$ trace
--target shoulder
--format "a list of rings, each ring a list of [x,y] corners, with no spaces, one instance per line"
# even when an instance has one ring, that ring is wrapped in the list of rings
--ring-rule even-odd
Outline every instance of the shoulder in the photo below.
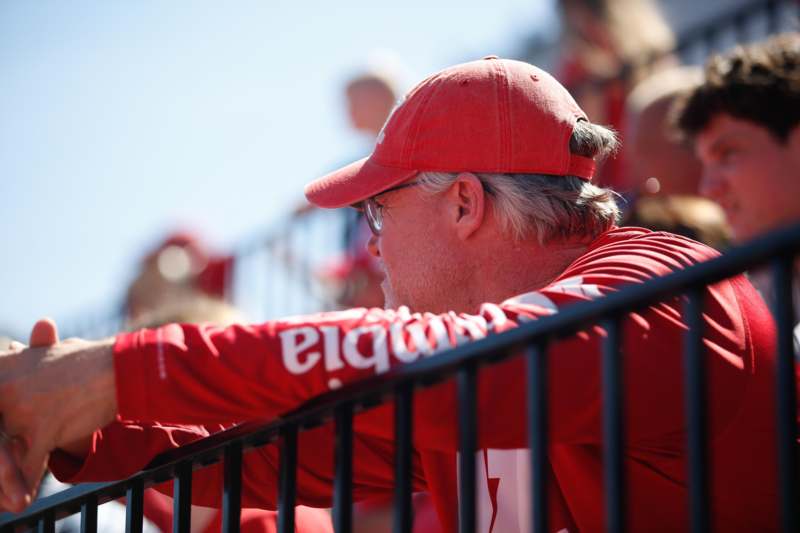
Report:
[[[613,229],[602,234],[589,245],[587,252],[570,265],[560,277],[573,277],[577,275],[601,275],[612,278],[618,277],[620,282],[642,282],[649,278],[666,275],[670,273],[719,256],[719,252],[708,246],[685,237],[665,232],[655,232],[643,228],[627,227]]]

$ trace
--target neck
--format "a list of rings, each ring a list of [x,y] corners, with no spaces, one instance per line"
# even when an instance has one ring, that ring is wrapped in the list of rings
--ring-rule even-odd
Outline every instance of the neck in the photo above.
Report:
[[[470,290],[465,296],[463,308],[476,312],[481,304],[486,302],[499,303],[514,296],[541,289],[553,281],[573,262],[584,253],[588,247],[588,243],[571,243],[540,245],[537,241],[515,242],[511,247],[505,242],[505,248],[486,249],[481,258],[475,261],[472,271],[473,282],[469,284]]]

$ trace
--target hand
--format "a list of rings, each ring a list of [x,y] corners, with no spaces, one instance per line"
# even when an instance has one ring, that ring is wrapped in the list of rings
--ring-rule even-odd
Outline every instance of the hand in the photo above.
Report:
[[[10,436],[4,431],[1,415],[0,417],[0,458],[0,511],[7,510],[18,512],[31,503],[37,487],[35,486],[29,491],[22,473],[17,464],[22,462],[25,452],[24,442],[19,438]],[[54,324],[48,321],[41,321],[35,325],[31,333],[30,343],[32,347],[52,345],[58,341],[58,335]],[[27,348],[21,343],[12,340],[3,350],[21,351]]]
[[[0,480],[7,501],[0,503],[15,512],[22,510],[30,501],[45,469],[50,451],[57,447],[84,439],[96,429],[114,420],[116,409],[112,354],[113,338],[102,341],[87,341],[73,338],[59,343],[55,326],[50,320],[38,321],[32,330],[30,347],[13,346],[11,350],[0,353],[0,412],[5,433],[15,437],[14,447],[5,446],[0,458]],[[18,472],[9,473],[8,458],[12,458]],[[26,489],[21,495],[18,484],[20,473]]]

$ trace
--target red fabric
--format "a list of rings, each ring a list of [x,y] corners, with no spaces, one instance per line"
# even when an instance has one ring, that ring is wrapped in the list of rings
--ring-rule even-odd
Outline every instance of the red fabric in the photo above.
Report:
[[[556,312],[560,308],[597,297],[718,255],[712,249],[681,237],[632,227],[608,231],[548,287],[497,304],[483,304],[479,314],[412,314],[404,310],[358,309],[227,328],[173,325],[119,336],[114,350],[120,420],[96,434],[92,453],[80,464],[51,464],[56,475],[68,481],[118,478],[142,468],[157,452],[200,438],[215,427],[185,427],[165,423],[222,424],[277,416],[342,383],[351,383],[448,348]],[[773,393],[774,325],[760,297],[741,275],[715,285],[705,290],[704,337],[709,384],[711,511],[716,529],[761,531],[777,527]],[[683,388],[681,299],[672,298],[625,317],[623,351],[626,443],[625,472],[629,487],[627,511],[631,531],[679,531],[688,529]],[[572,336],[552,343],[549,352],[550,482],[551,529],[598,531],[604,528],[600,364],[602,329],[589,327]],[[494,532],[522,530],[527,522],[526,436],[524,359],[516,358],[479,370],[477,423],[479,437],[478,500],[479,530],[487,532],[494,514]],[[416,391],[414,408],[415,490],[429,491],[446,532],[456,530],[458,497],[456,488],[457,402],[452,381]],[[355,499],[388,495],[392,486],[393,406],[386,405],[358,414],[355,423]],[[315,506],[329,506],[333,475],[333,432],[329,425],[300,434],[297,502]],[[278,451],[269,445],[245,456],[244,496],[245,504],[274,509]],[[193,496],[202,502],[218,500],[222,471],[212,467],[197,472]],[[489,496],[491,486],[496,486],[496,505]],[[137,424],[136,420],[162,421]]]
[[[213,257],[209,259],[205,267],[197,276],[195,283],[197,289],[206,294],[222,299],[229,299],[230,281],[232,277],[234,266],[234,256],[222,256],[220,257]]]
[[[424,80],[408,93],[405,100],[394,110],[379,136],[373,154],[306,185],[305,193],[310,202],[321,207],[341,207],[354,204],[413,177],[418,171],[529,173],[556,175],[572,175],[590,179],[594,171],[594,160],[572,154],[569,149],[569,139],[576,121],[586,116],[564,87],[548,73],[528,63],[491,57],[450,67]]]

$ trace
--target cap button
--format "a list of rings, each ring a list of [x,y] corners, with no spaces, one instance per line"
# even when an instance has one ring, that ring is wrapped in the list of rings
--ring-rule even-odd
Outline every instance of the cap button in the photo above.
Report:
[[[484,60],[495,60],[500,58],[496,55],[488,55],[482,58]]]

